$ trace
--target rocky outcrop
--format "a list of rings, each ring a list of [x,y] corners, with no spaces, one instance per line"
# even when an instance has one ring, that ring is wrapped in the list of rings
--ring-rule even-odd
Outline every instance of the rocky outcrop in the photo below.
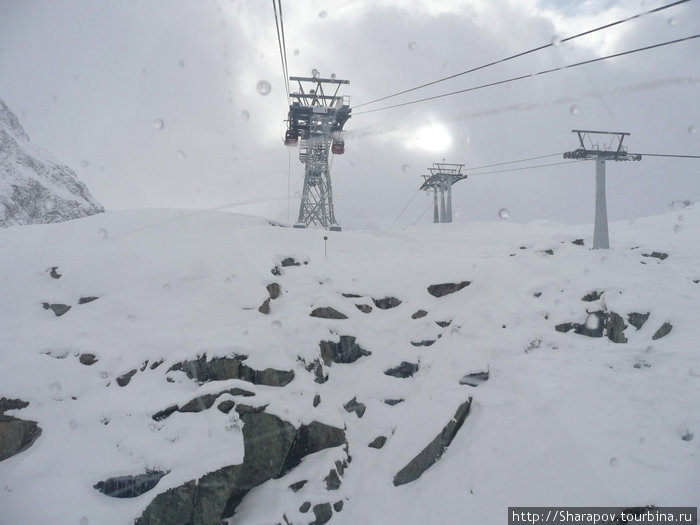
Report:
[[[310,314],[311,317],[315,317],[325,319],[349,319],[346,315],[338,311],[331,307],[320,307],[314,309]]]
[[[476,387],[489,380],[489,372],[487,371],[485,372],[476,372],[467,374],[462,377],[459,382],[462,385],[466,385]]]
[[[410,317],[413,319],[418,319],[426,316],[428,312],[424,310],[420,309],[419,309]]]
[[[627,318],[630,325],[634,326],[637,330],[641,329],[650,316],[650,312],[642,313],[633,312],[633,313],[628,314]]]
[[[0,462],[28,449],[42,433],[42,429],[38,426],[37,422],[20,419],[11,416],[7,416],[3,413],[8,410],[19,410],[27,407],[29,403],[19,399],[11,399],[2,397],[0,400]]]
[[[281,477],[299,464],[306,455],[328,448],[345,444],[344,430],[315,422],[295,429],[291,424],[273,415],[258,411],[250,413],[243,411],[240,416],[243,423],[244,459],[243,463],[222,468],[160,494],[153,500],[137,521],[136,525],[167,525],[176,523],[180,525],[218,525],[222,519],[232,516],[242,500],[249,491],[268,480]]]
[[[137,369],[133,369],[128,372],[118,377],[117,377],[116,381],[119,386],[123,387],[127,386],[130,382],[133,376],[137,373]]]
[[[581,300],[585,302],[593,302],[599,300],[602,296],[604,292],[603,290],[594,290],[590,292],[583,296]]]
[[[565,333],[573,330],[575,334],[585,335],[591,337],[603,337],[604,335],[613,342],[618,343],[626,343],[627,339],[623,333],[627,326],[623,318],[618,314],[614,312],[608,312],[600,309],[599,311],[589,312],[586,322],[581,324],[572,322],[562,323],[555,326],[556,331]]]
[[[395,307],[401,304],[401,300],[395,297],[389,296],[384,298],[376,299],[371,299],[377,308],[384,310],[390,309]]]
[[[668,257],[668,253],[654,251],[650,253],[642,253],[642,257],[647,257],[656,258],[660,260],[664,260]]]
[[[97,483],[93,487],[103,494],[107,496],[118,498],[133,498],[145,493],[155,487],[159,481],[168,472],[150,470],[143,474],[114,477]]]
[[[201,384],[212,381],[218,381],[232,379],[238,379],[255,384],[280,387],[285,386],[293,380],[294,376],[293,370],[286,371],[269,368],[262,370],[253,369],[244,363],[248,356],[234,355],[230,357],[217,357],[207,361],[207,355],[203,354],[195,360],[179,362],[172,366],[168,371],[183,371],[190,378],[195,380]]]
[[[177,411],[183,413],[191,412],[196,413],[210,408],[221,395],[228,394],[234,396],[250,397],[256,395],[252,392],[243,389],[237,388],[228,389],[217,393],[206,394],[194,398],[188,402],[181,406],[175,405],[170,406],[156,413],[151,417],[156,421],[160,421],[165,419]],[[222,402],[218,407],[222,412],[227,413],[232,409],[235,403],[230,400]]]
[[[657,340],[663,337],[664,337],[670,333],[673,327],[671,323],[667,322],[665,322],[652,336],[652,340]]]
[[[32,145],[17,118],[0,98],[0,174],[0,227],[24,224],[54,223],[82,217],[104,211],[101,205],[95,201],[84,184],[77,179],[75,174],[69,167],[56,163],[50,155]]]
[[[322,341],[319,343],[321,355],[324,365],[328,366],[332,363],[352,363],[356,361],[361,357],[371,355],[371,352],[366,350],[356,343],[356,338],[352,336],[342,335],[337,343],[330,341]]]
[[[350,413],[354,412],[360,419],[364,414],[366,410],[366,405],[362,403],[357,401],[356,397],[353,397],[352,399],[343,405],[346,412]]]
[[[470,285],[472,283],[469,281],[462,281],[458,283],[445,283],[429,285],[427,289],[429,293],[435,297],[442,297],[446,295],[454,293]]]
[[[445,426],[439,434],[414,458],[394,476],[393,485],[398,486],[408,483],[417,479],[429,468],[438,461],[452,441],[468,416],[472,399],[471,397],[459,406],[453,417]]]
[[[70,310],[71,306],[63,304],[57,303],[53,304],[51,303],[45,302],[41,304],[45,310],[52,310],[54,314],[58,317],[62,316]]]
[[[385,370],[383,374],[398,378],[407,378],[413,376],[419,369],[419,364],[403,361],[399,366]]]

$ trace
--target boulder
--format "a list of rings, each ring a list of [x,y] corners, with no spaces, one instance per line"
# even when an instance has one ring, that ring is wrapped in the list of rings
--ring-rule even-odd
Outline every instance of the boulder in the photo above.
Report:
[[[136,497],[154,488],[162,477],[168,473],[166,472],[150,470],[144,474],[132,475],[109,478],[94,485],[95,489],[107,496],[118,498],[131,498]]]
[[[331,503],[322,503],[314,506],[312,510],[316,519],[308,525],[322,525],[326,523],[331,519],[332,515]]]
[[[52,304],[45,301],[42,305],[44,309],[48,310],[52,310],[54,314],[58,317],[63,315],[68,312],[71,308],[71,306],[63,304],[58,303]]]
[[[419,369],[419,364],[415,363],[411,363],[403,361],[399,366],[385,370],[383,374],[398,378],[407,378],[413,376]]]
[[[33,444],[41,434],[42,430],[35,421],[31,421],[20,419],[10,416],[0,415],[0,462],[26,450],[33,445]],[[21,401],[19,400],[8,400],[11,401]]]
[[[652,340],[657,340],[663,337],[664,337],[670,333],[673,327],[671,323],[667,322],[666,322],[652,335]]]
[[[486,382],[489,378],[489,372],[487,371],[485,372],[478,372],[467,374],[460,379],[459,383],[462,385],[466,385],[476,387]]]
[[[389,296],[384,298],[376,299],[371,299],[377,308],[384,310],[390,309],[395,307],[401,304],[401,300],[395,297]]]
[[[124,387],[128,385],[131,380],[132,377],[137,373],[137,369],[132,369],[132,370],[120,376],[116,379],[117,383],[120,387]]]
[[[355,336],[341,335],[338,342],[326,341],[319,342],[321,357],[325,366],[329,366],[333,363],[343,363],[347,364],[355,362],[361,357],[371,355],[370,351],[364,349],[357,343]]]
[[[366,410],[366,405],[362,403],[357,401],[356,396],[352,399],[343,405],[344,409],[349,413],[355,412],[358,418],[360,418],[363,416]]]
[[[642,313],[633,312],[633,313],[628,314],[627,319],[630,325],[634,326],[637,330],[641,329],[650,316],[650,312]]]
[[[338,311],[331,307],[320,307],[314,309],[310,314],[311,317],[314,317],[326,319],[349,319],[346,315]]]
[[[445,283],[429,285],[427,289],[429,293],[435,297],[442,297],[446,295],[454,293],[470,285],[472,283],[469,281],[462,281],[458,283]]]
[[[232,379],[238,379],[255,384],[280,387],[285,386],[293,380],[294,376],[293,370],[288,371],[272,369],[257,370],[247,366],[244,362],[248,356],[236,355],[228,357],[219,357],[208,360],[205,353],[195,360],[176,363],[169,370],[184,371],[188,377],[197,381],[201,384],[212,381],[218,381]]]
[[[366,313],[370,313],[372,312],[372,308],[370,305],[364,304],[355,304],[356,308],[358,308],[361,312]]]
[[[377,449],[381,449],[385,444],[387,440],[388,439],[384,436],[378,436],[378,437],[368,444],[368,447]]]
[[[86,304],[94,301],[100,298],[97,296],[84,296],[79,298],[78,303],[80,305]]]
[[[420,309],[419,308],[411,317],[412,319],[416,319],[421,318],[426,316],[428,312],[424,310]]]

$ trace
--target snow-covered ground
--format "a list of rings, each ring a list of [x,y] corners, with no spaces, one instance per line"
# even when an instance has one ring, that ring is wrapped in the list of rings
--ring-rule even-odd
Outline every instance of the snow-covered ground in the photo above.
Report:
[[[199,395],[238,386],[256,394],[246,401],[297,426],[314,420],[345,429],[351,460],[336,491],[327,491],[323,479],[333,462],[346,456],[339,447],[317,452],[284,476],[253,489],[238,508],[233,523],[249,524],[313,522],[314,514],[298,510],[302,503],[345,502],[330,522],[336,524],[503,524],[510,506],[579,506],[700,505],[700,209],[688,207],[659,216],[611,224],[611,250],[592,251],[591,228],[542,222],[520,225],[507,222],[422,226],[400,232],[299,230],[272,225],[261,219],[217,212],[154,210],[111,212],[58,224],[23,226],[0,230],[0,397],[25,399],[30,406],[5,414],[38,423],[43,433],[30,448],[0,463],[0,524],[131,524],[157,494],[244,459],[241,423],[236,413],[210,409],[154,421],[151,415],[175,403],[181,406]],[[235,379],[199,385],[170,366],[205,353],[210,357],[246,354],[251,368],[293,370],[295,378],[287,387],[262,386]],[[441,459],[414,482],[395,487],[392,478],[440,432],[467,398],[473,397],[470,414]],[[595,327],[586,311],[616,312],[627,322],[629,313],[650,313],[642,328],[626,327],[626,344],[554,329],[567,321]],[[334,363],[325,369],[330,379],[320,385],[303,365],[319,357],[319,342],[350,334],[370,354],[350,364]],[[119,499],[101,494],[92,485],[111,477],[144,473],[148,468],[168,472],[153,489],[135,498]],[[427,292],[428,285],[470,281],[462,290],[437,298]],[[383,372],[404,362],[420,365],[413,377],[397,378]],[[330,305],[349,319],[320,319],[309,315],[313,309]],[[274,281],[281,286],[282,296],[270,302],[269,315],[258,311]],[[465,374],[489,371],[489,380],[476,387],[459,383]],[[342,407],[354,397],[367,407],[363,417]],[[372,300],[392,296],[402,301],[383,311]],[[60,317],[42,303],[70,305]],[[119,387],[115,379],[136,368],[128,385]],[[380,435],[388,439],[381,450],[366,446]],[[296,493],[287,487],[300,479],[312,480]],[[667,336],[651,339],[666,322],[673,326]],[[78,358],[93,353],[98,361],[87,367]],[[281,268],[280,262],[288,256],[303,264]],[[592,291],[605,292],[591,303],[581,299]],[[667,258],[649,257],[654,252],[669,254]],[[355,304],[372,306],[366,314]],[[385,399],[405,399],[393,406]]]

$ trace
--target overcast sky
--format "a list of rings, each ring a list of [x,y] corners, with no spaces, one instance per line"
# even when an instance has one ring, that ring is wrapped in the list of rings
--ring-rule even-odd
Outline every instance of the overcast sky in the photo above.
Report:
[[[107,209],[154,207],[220,208],[282,220],[296,219],[304,172],[296,149],[290,150],[282,145],[287,109],[271,1],[265,0],[0,0],[0,95],[19,118],[32,141],[72,168]],[[346,154],[333,158],[332,175],[337,220],[345,227],[389,227],[423,181],[420,177],[435,161],[459,162],[474,167],[573,150],[578,146],[572,128],[631,132],[627,139],[630,152],[700,154],[700,39],[477,91],[395,109],[359,115],[363,110],[464,88],[700,33],[700,4],[691,2],[389,101],[356,109],[346,125]],[[343,90],[355,105],[545,44],[670,2],[662,0],[420,0],[282,1],[290,75],[309,75],[312,68],[351,81]],[[507,208],[513,222],[541,219],[583,224],[593,220],[594,164],[590,162],[475,176],[454,186],[455,221],[498,220],[498,209]],[[700,160],[645,158],[640,162],[607,163],[609,218],[624,219],[662,212],[673,199],[700,200]],[[429,195],[417,194],[393,228],[432,221]],[[271,91],[263,96],[255,88],[261,80],[270,82]],[[563,162],[554,156],[528,165]]]

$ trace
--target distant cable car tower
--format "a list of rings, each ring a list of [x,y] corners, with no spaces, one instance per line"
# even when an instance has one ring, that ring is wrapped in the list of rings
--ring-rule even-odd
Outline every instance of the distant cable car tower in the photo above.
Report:
[[[452,185],[457,182],[468,177],[460,172],[465,164],[454,164],[441,162],[443,163],[433,163],[433,168],[428,168],[430,175],[423,175],[424,181],[420,189],[428,192],[432,190],[434,202],[433,206],[434,212],[434,223],[452,223]]]
[[[335,220],[329,164],[329,151],[334,154],[344,154],[343,126],[350,117],[349,96],[338,96],[339,88],[350,81],[336,79],[334,74],[329,78],[321,78],[319,72],[314,69],[311,77],[289,77],[290,81],[298,81],[298,92],[290,94],[292,102],[289,108],[288,125],[284,141],[286,146],[295,146],[300,143],[299,159],[305,166],[305,178],[298,219],[295,228],[305,228],[312,224],[334,231],[342,230]],[[334,93],[327,95],[324,86],[328,92]]]

